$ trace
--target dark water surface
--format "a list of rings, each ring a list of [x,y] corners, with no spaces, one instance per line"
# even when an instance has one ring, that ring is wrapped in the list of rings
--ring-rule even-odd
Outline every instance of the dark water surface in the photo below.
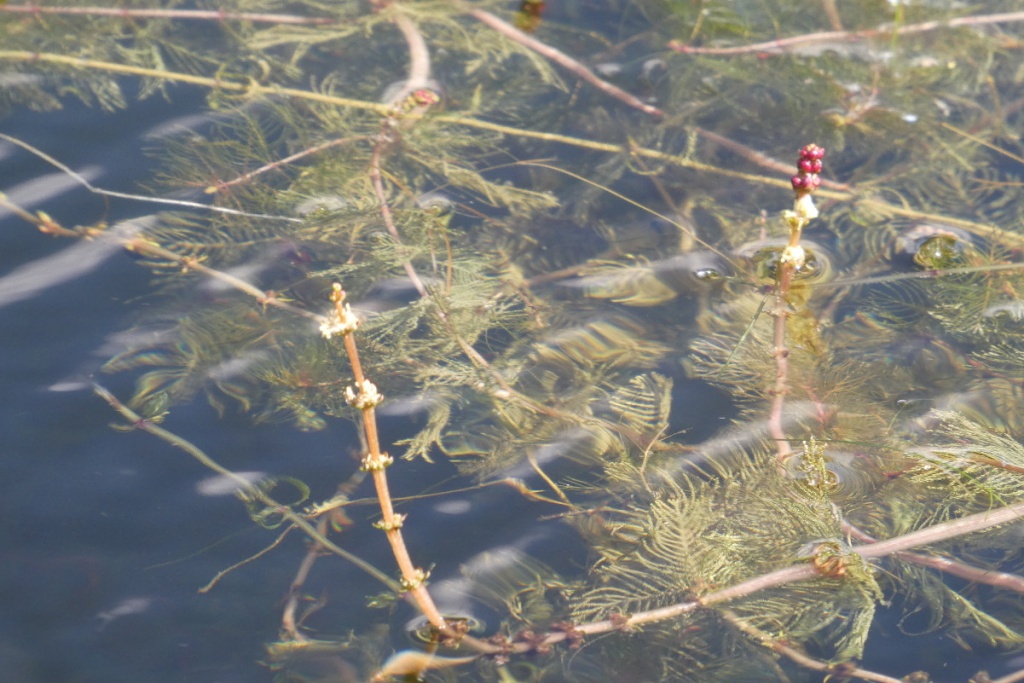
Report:
[[[126,253],[117,251],[84,272],[64,277],[78,260],[53,261],[76,244],[42,237],[5,211],[2,235],[2,358],[3,507],[2,578],[3,668],[14,681],[184,680],[202,670],[195,680],[252,680],[256,675],[252,624],[266,623],[276,596],[253,576],[216,596],[197,597],[195,591],[231,554],[258,546],[259,541],[245,534],[246,520],[231,496],[200,496],[194,487],[206,474],[174,451],[140,434],[120,434],[109,429],[112,415],[89,388],[108,352],[117,346],[116,333],[128,327],[127,302],[147,292],[149,276]],[[145,131],[166,117],[191,111],[196,100],[185,95],[174,107],[156,99],[113,117],[72,103],[64,111],[48,115],[20,114],[5,121],[3,130],[50,152],[103,188],[136,191],[135,181],[146,175],[150,165],[142,154]],[[147,208],[120,204],[108,210],[103,199],[77,187],[23,151],[4,144],[3,185],[11,199],[30,209],[44,209],[67,225],[126,219]],[[185,410],[182,415],[205,433],[212,448],[228,448],[237,456],[258,443],[264,460],[270,457],[264,448],[285,435],[271,430],[257,437],[250,425],[212,420],[206,410]],[[174,562],[219,542],[220,546],[188,561]],[[223,655],[247,650],[249,656],[227,657]]]
[[[222,570],[262,549],[275,535],[255,528],[228,486],[181,452],[145,434],[115,432],[116,415],[91,390],[91,381],[110,382],[113,389],[130,393],[130,383],[101,374],[99,365],[124,347],[133,307],[145,306],[150,274],[123,250],[114,249],[93,263],[71,241],[47,238],[4,210],[0,214],[0,412],[0,512],[0,667],[5,681],[137,681],[260,681],[272,676],[259,662],[264,644],[276,639],[281,606],[303,551],[303,541],[293,536],[276,552],[236,571],[205,596],[196,591]],[[16,115],[6,120],[2,131],[44,149],[103,189],[134,192],[153,166],[142,150],[157,143],[146,132],[166,121],[195,112],[199,97],[179,90],[173,104],[154,99],[112,116],[70,102],[62,113]],[[335,420],[325,432],[303,433],[282,425],[253,425],[248,416],[230,414],[220,420],[202,400],[176,410],[165,426],[193,440],[224,465],[254,477],[286,474],[312,483],[314,497],[325,499],[356,467],[344,451],[354,446],[351,426]],[[552,536],[535,522],[536,510],[517,518],[525,504],[509,490],[446,496],[443,504],[418,506],[423,527],[444,532],[419,534],[410,543],[412,551],[435,556],[450,568],[484,547],[542,548]],[[125,220],[151,207],[117,199],[113,207],[21,149],[5,143],[0,146],[0,185],[23,209],[44,210],[66,225]],[[311,577],[309,591],[330,592],[333,605],[323,615],[327,623],[339,618],[353,628],[366,616],[363,597],[382,589],[342,562],[324,559]],[[393,562],[378,532],[362,521],[346,533],[348,547],[379,567]],[[411,484],[417,492],[453,476],[451,467],[407,464],[395,481],[396,493]],[[409,430],[399,419],[382,423],[392,436]],[[397,624],[414,616],[410,608],[394,616]]]

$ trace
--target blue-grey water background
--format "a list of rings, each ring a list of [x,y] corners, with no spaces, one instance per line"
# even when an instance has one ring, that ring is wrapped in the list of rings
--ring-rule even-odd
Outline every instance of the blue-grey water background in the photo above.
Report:
[[[260,663],[264,644],[276,639],[283,600],[304,550],[297,534],[272,553],[230,573],[208,594],[197,593],[215,574],[266,546],[275,536],[255,527],[229,489],[218,488],[204,469],[181,452],[145,434],[112,430],[116,415],[89,390],[92,380],[106,381],[123,396],[131,391],[128,379],[98,375],[99,365],[118,348],[118,335],[132,328],[133,312],[146,307],[151,275],[126,253],[117,251],[84,272],[68,277],[66,263],[49,260],[76,245],[43,235],[9,212],[0,209],[0,631],[0,680],[20,682],[238,683],[270,680],[273,673]],[[35,145],[106,189],[136,192],[154,167],[145,151],[159,148],[158,131],[171,120],[202,127],[203,92],[173,87],[171,103],[157,96],[114,115],[67,101],[65,110],[46,114],[20,112],[0,122],[0,130]],[[481,552],[511,547],[528,550],[567,569],[583,567],[584,556],[568,531],[508,490],[494,488],[415,505],[416,529],[408,535],[413,556],[444,565],[435,582]],[[166,426],[200,445],[226,466],[243,472],[292,475],[314,484],[313,499],[323,499],[356,468],[344,451],[355,439],[349,424],[334,422],[323,432],[301,433],[286,425],[256,425],[243,413],[219,417],[202,399],[175,409]],[[66,225],[112,222],[152,213],[158,207],[100,197],[74,184],[47,163],[10,144],[0,142],[0,188],[25,209],[44,210]],[[903,638],[883,616],[875,638],[888,641],[865,666],[903,674],[910,668],[928,669],[938,681],[963,681],[983,667],[995,676],[1021,667],[1021,659],[979,650],[971,654],[940,638]],[[365,609],[365,596],[377,588],[362,573],[331,557],[318,565],[308,589],[330,599],[319,624],[380,619]],[[397,492],[458,485],[449,465],[406,464],[392,471]],[[392,561],[381,535],[362,519],[345,533],[345,546],[390,572]],[[393,420],[387,433],[400,437],[406,427]],[[413,613],[402,609],[391,620],[398,625]]]
[[[120,248],[79,274],[74,261],[59,260],[76,242],[46,236],[6,210],[0,212],[0,609],[0,679],[23,682],[241,682],[270,680],[273,673],[261,664],[264,644],[276,640],[284,598],[304,552],[303,540],[294,535],[272,554],[232,572],[206,595],[196,591],[218,573],[267,546],[277,535],[255,526],[233,492],[187,455],[144,433],[115,431],[118,416],[90,390],[92,381],[104,382],[122,396],[131,395],[131,379],[102,374],[99,366],[125,345],[122,336],[133,328],[133,313],[145,308],[153,290],[150,273]],[[110,115],[69,100],[59,113],[19,113],[0,123],[1,131],[44,150],[103,189],[135,193],[154,165],[146,151],[160,148],[153,131],[205,125],[202,92],[174,88],[172,101],[155,98]],[[324,432],[302,433],[287,425],[254,425],[250,415],[229,412],[222,419],[200,398],[175,410],[164,426],[197,443],[223,465],[239,472],[293,476],[311,484],[313,499],[325,500],[357,467],[347,453],[356,443],[352,426],[336,420]],[[457,576],[459,563],[489,550],[515,548],[559,558],[568,568],[584,561],[565,549],[578,548],[561,524],[537,522],[539,511],[510,490],[491,488],[416,506],[417,531],[408,538],[413,555],[442,563]],[[24,209],[45,211],[66,226],[127,220],[163,207],[96,196],[44,161],[9,143],[0,143],[0,189]],[[319,561],[307,588],[318,597],[330,598],[322,623],[337,617],[350,627],[382,616],[365,610],[365,598],[383,588],[338,559]],[[396,495],[453,486],[454,469],[441,463],[404,463],[394,473]],[[346,547],[391,573],[393,560],[381,534],[362,520],[344,533]],[[384,431],[394,439],[408,433],[408,425],[384,418]],[[387,620],[399,627],[415,613],[404,607]]]

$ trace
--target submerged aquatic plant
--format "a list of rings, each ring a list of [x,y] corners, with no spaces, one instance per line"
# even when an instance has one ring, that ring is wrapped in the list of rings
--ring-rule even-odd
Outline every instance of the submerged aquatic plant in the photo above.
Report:
[[[158,424],[166,412],[204,392],[219,411],[236,409],[315,431],[337,417],[359,423],[361,469],[371,479],[400,578],[355,556],[334,534],[350,524],[358,473],[326,501],[281,504],[269,483],[236,478],[251,517],[264,528],[302,531],[311,540],[284,607],[281,639],[267,648],[282,680],[300,679],[311,658],[349,653],[362,678],[425,674],[524,680],[783,680],[822,671],[831,679],[899,680],[860,668],[882,611],[967,645],[1024,646],[1016,521],[1023,505],[1020,404],[1023,363],[1020,144],[1010,133],[1022,122],[1017,38],[999,29],[1024,18],[993,1],[987,15],[957,16],[929,4],[826,6],[831,32],[802,3],[644,2],[579,18],[569,4],[521,2],[518,29],[509,23],[514,6],[429,0],[276,4],[251,0],[203,8],[0,5],[5,107],[53,108],[70,94],[111,109],[125,104],[127,77],[140,96],[175,96],[180,83],[207,89],[209,124],[166,136],[165,158],[143,199],[165,202],[166,213],[130,226],[69,228],[6,197],[2,204],[48,234],[119,243],[157,273],[163,306],[146,324],[163,327],[113,356],[106,370],[135,373],[136,395],[124,403],[103,387],[96,391],[135,427],[166,440],[228,477],[213,458]],[[396,458],[451,461],[474,492],[508,487],[571,524],[586,551],[586,569],[574,573],[516,552],[480,569],[467,562],[460,590],[499,616],[478,635],[469,614],[447,613],[427,567],[447,563],[444,556],[414,558],[405,541],[426,531],[395,510],[385,470]],[[399,646],[363,622],[323,626],[353,637],[332,639],[308,626],[297,597],[323,551],[355,563],[387,589],[368,602],[385,608],[410,595],[425,617],[420,652],[383,656]],[[418,418],[416,432],[388,445],[375,416],[389,406]],[[795,169],[774,159],[812,139],[823,144],[803,146]],[[693,405],[715,399],[722,415],[694,414]],[[75,175],[87,188],[123,202],[141,198],[104,191]],[[197,302],[193,275],[202,276],[208,296]],[[776,217],[792,188],[795,208]],[[157,197],[188,189],[184,201]],[[531,654],[529,671],[512,670]]]

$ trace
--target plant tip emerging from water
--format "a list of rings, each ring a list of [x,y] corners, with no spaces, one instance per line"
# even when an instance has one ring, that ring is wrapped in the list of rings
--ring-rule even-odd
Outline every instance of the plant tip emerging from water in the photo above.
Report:
[[[360,323],[359,319],[352,311],[350,305],[344,302],[346,294],[339,283],[334,283],[330,299],[334,304],[335,308],[321,324],[319,329],[325,339],[330,339],[336,335],[344,336],[355,332]]]
[[[824,148],[812,143],[802,148],[797,164],[798,173],[791,178],[791,183],[796,196],[793,210],[784,211],[783,216],[790,230],[790,236],[788,245],[782,256],[782,263],[791,263],[798,271],[804,263],[805,255],[803,248],[799,246],[802,230],[811,220],[817,217],[819,213],[811,197],[820,185],[820,173],[823,167]]]

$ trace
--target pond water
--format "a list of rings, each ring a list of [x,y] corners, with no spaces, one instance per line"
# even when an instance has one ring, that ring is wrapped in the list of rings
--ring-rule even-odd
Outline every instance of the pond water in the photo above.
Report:
[[[705,599],[708,607],[633,628],[595,630],[582,644],[426,671],[428,680],[823,680],[822,663],[848,661],[897,679],[922,670],[934,681],[966,681],[983,669],[994,679],[1024,669],[1021,525],[1012,521],[862,561],[850,550],[860,529],[882,540],[1024,501],[1021,395],[1024,373],[1021,166],[1020,16],[992,17],[1013,3],[982,2],[969,17],[942,3],[803,4],[550,2],[532,36],[582,60],[573,73],[449,3],[338,3],[339,24],[306,25],[137,17],[135,21],[1,13],[0,73],[10,106],[0,130],[0,444],[0,669],[11,682],[368,681],[393,652],[431,650],[414,599],[391,591],[398,577],[371,481],[359,472],[366,438],[343,393],[353,377],[342,343],[317,331],[337,280],[363,323],[356,336],[367,375],[386,395],[376,414],[409,552],[443,615],[470,620],[471,633],[529,643],[532,636]],[[827,148],[815,216],[800,241],[808,254],[791,280],[782,275],[797,150],[812,142]],[[108,94],[114,63],[208,77],[199,86],[118,78],[130,106],[108,113],[60,92],[61,111],[30,112],[27,102],[65,87]],[[259,497],[268,493],[384,575],[384,580],[325,550],[304,574],[312,542]],[[721,591],[785,568],[814,566],[816,575],[719,602]],[[68,73],[60,62],[14,52],[46,44],[44,55],[92,55],[95,65]],[[873,29],[730,53],[715,50],[817,32]],[[42,234],[40,210],[64,228],[104,226],[88,238]],[[238,478],[211,469],[152,427],[191,442]],[[149,420],[133,424],[95,393],[96,382]],[[602,90],[578,77],[581,66],[639,99]],[[313,511],[348,482],[343,514]],[[146,196],[215,205],[232,213],[144,201]],[[417,73],[417,32],[434,63]],[[956,17],[957,28],[922,28],[923,22]],[[115,44],[160,52],[159,64]],[[506,20],[519,3],[487,3]],[[805,651],[812,665],[764,646]],[[327,10],[295,3],[299,15],[322,17]]]
[[[273,537],[254,525],[234,495],[238,488],[149,436],[113,431],[116,415],[90,391],[94,381],[106,381],[130,394],[131,383],[102,375],[101,365],[132,343],[132,316],[154,291],[149,273],[123,250],[109,250],[94,260],[69,243],[39,236],[5,210],[2,271],[3,413],[4,450],[2,591],[4,608],[1,668],[17,681],[269,681],[264,646],[277,639],[282,603],[305,550],[297,536],[281,546],[287,549],[231,574],[233,580],[202,596],[196,592],[219,572],[263,549]],[[179,88],[171,103],[153,100],[110,115],[69,101],[67,109],[46,115],[17,113],[5,119],[3,133],[51,152],[98,187],[119,192],[138,192],[138,180],[152,173],[152,161],[143,153],[159,144],[159,132],[186,122],[203,126],[203,117],[193,117],[204,95]],[[166,426],[181,422],[189,436],[226,465],[255,480],[284,475],[313,483],[314,495],[327,499],[336,483],[357,469],[344,447],[355,439],[351,423],[336,421],[324,432],[302,432],[289,425],[254,425],[251,416],[235,412],[221,418],[202,400],[178,407]],[[476,554],[519,548],[547,556],[575,548],[563,559],[569,567],[584,561],[585,549],[562,524],[537,521],[537,510],[514,492],[496,489],[445,495],[438,504],[418,505],[416,513],[430,531],[409,543],[418,553],[433,554],[439,542],[451,571]],[[44,210],[69,226],[84,218],[125,221],[141,214],[137,203],[123,202],[113,207],[16,145],[2,147],[4,194],[23,209]],[[326,562],[316,590],[338,594],[326,612],[338,612],[350,626],[367,619],[364,596],[381,591],[360,572],[337,562]],[[417,493],[457,489],[454,468],[438,464],[406,463],[395,487]],[[363,558],[385,568],[393,559],[368,522],[345,531]],[[410,608],[385,617],[399,630],[399,647],[408,646],[403,627],[416,613]],[[387,416],[381,426],[390,435],[407,433],[415,427],[407,418]]]

